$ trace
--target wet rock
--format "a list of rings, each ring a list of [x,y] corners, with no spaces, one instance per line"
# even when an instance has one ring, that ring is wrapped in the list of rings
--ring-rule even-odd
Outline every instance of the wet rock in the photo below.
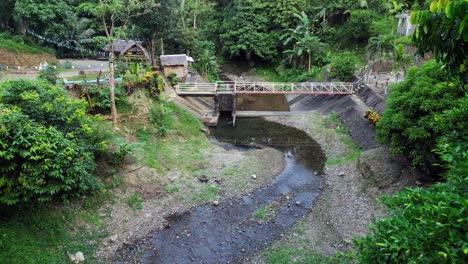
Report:
[[[219,206],[220,202],[216,200],[214,201],[213,202],[214,207],[215,206]]]
[[[320,185],[319,188],[319,190],[323,190],[324,189],[323,185]]]
[[[296,201],[296,205],[298,206],[302,204],[301,203],[300,201]]]
[[[339,174],[340,178],[341,177],[345,176],[345,172],[343,171],[342,170]]]
[[[257,177],[258,176],[254,174],[250,176],[253,178],[251,179],[256,179]]]
[[[209,180],[207,176],[205,175],[201,175],[197,177],[198,180],[203,183],[207,183]]]

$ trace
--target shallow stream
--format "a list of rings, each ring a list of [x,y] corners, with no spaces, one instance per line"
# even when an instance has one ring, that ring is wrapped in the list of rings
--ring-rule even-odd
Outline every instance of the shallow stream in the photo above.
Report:
[[[222,120],[218,128],[212,131],[213,139],[226,147],[226,151],[235,148],[261,147],[266,146],[275,148],[284,152],[285,164],[284,170],[274,178],[271,184],[242,197],[220,200],[220,205],[209,204],[203,205],[181,214],[168,217],[169,224],[167,228],[157,231],[148,238],[150,247],[141,248],[136,247],[130,255],[139,262],[144,263],[230,263],[246,258],[279,238],[299,220],[310,211],[320,191],[320,177],[316,175],[324,170],[325,155],[318,143],[312,139],[304,132],[297,129],[266,121],[262,119],[252,119],[239,119],[235,128],[227,120]]]

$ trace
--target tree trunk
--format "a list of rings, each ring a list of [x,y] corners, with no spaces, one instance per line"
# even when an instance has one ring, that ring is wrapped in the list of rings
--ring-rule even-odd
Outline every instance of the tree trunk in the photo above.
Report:
[[[309,50],[308,55],[308,72],[310,72],[311,68],[311,54]]]
[[[117,112],[115,102],[115,79],[114,58],[114,45],[115,44],[111,43],[109,66],[110,72],[110,78],[109,82],[110,90],[111,110],[111,115],[112,121],[114,125],[114,129],[119,130],[117,122]]]
[[[151,62],[152,66],[156,66],[157,64],[157,32],[153,32],[151,39]]]

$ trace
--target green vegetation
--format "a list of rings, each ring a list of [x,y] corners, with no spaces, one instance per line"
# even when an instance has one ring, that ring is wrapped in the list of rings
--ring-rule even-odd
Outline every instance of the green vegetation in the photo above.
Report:
[[[468,2],[464,0],[448,0],[446,1],[440,0],[431,2],[429,10],[416,11],[411,14],[411,22],[418,26],[413,37],[413,41],[417,47],[420,55],[428,52],[432,52],[437,60],[443,63],[447,69],[447,72],[452,75],[458,75],[462,77],[466,83],[468,80],[468,71],[466,68],[468,61],[468,57],[466,52],[466,48],[468,40],[468,27],[466,26],[468,21]]]
[[[128,197],[128,204],[131,209],[135,211],[140,210],[143,208],[143,198],[138,194],[136,193]]]
[[[434,51],[440,63],[428,62],[420,68],[412,68],[402,83],[395,85],[387,103],[387,108],[378,124],[378,136],[390,144],[393,151],[403,153],[409,156],[415,166],[422,167],[426,173],[434,177],[444,176],[443,181],[424,188],[408,188],[392,196],[384,196],[381,201],[389,210],[389,218],[374,221],[371,227],[372,233],[355,241],[358,250],[356,259],[362,263],[465,263],[468,255],[467,238],[467,223],[468,215],[466,211],[468,196],[466,190],[468,183],[467,121],[468,111],[468,98],[466,92],[466,78],[464,66],[466,57],[461,49],[467,38],[461,36],[466,33],[462,19],[466,22],[466,1],[433,1],[429,10],[411,14],[413,22],[419,22],[419,27],[413,38],[419,52]]]
[[[193,201],[197,203],[211,201],[215,200],[218,196],[218,188],[214,185],[204,185],[201,190],[193,195]]]
[[[38,46],[37,45],[27,41],[23,37],[19,36],[13,36],[7,33],[0,33],[0,49],[6,50],[11,52],[18,53],[34,54],[47,53],[54,54],[54,51],[51,49]]]
[[[0,155],[1,163],[7,165],[0,168],[2,175],[0,179],[0,203],[11,205],[23,202],[39,201],[43,202],[48,201],[54,197],[66,197],[85,193],[97,189],[100,185],[92,173],[95,167],[94,155],[104,149],[105,144],[102,138],[95,133],[93,119],[85,115],[86,107],[84,102],[70,99],[62,88],[52,86],[44,82],[19,80],[4,82],[0,88],[1,95],[0,116],[0,128],[1,134]]]
[[[149,119],[151,125],[137,129],[137,137],[144,144],[143,151],[141,158],[144,164],[161,172],[167,171],[169,169],[176,168],[183,171],[192,172],[196,170],[194,164],[204,164],[202,150],[208,147],[208,141],[205,135],[199,130],[202,126],[201,122],[184,110],[179,108],[172,103],[155,102],[150,112]],[[179,144],[182,140],[185,144]]]
[[[253,217],[264,222],[268,221],[273,218],[276,214],[275,210],[277,210],[271,205],[266,205],[261,207],[253,213]]]
[[[462,132],[464,127],[456,127],[462,124],[464,120],[447,120],[443,121],[435,118],[445,111],[451,109],[463,109],[467,107],[466,100],[462,99],[465,93],[457,79],[447,79],[446,74],[440,63],[428,62],[420,68],[410,68],[404,81],[391,87],[392,92],[387,100],[387,109],[382,116],[382,121],[378,123],[377,133],[379,138],[390,144],[392,151],[405,154],[412,160],[413,165],[425,169],[428,173],[432,171],[437,176],[433,167],[433,163],[440,163],[438,155],[433,151],[441,137],[453,131]]]
[[[339,136],[341,141],[346,147],[344,154],[337,157],[327,157],[326,165],[330,166],[334,166],[338,165],[354,160],[358,158],[361,152],[359,146],[354,143],[349,135],[349,131],[346,126],[341,120],[336,112],[332,112],[328,117],[324,119],[323,124],[326,127],[335,128],[335,130]]]
[[[49,65],[46,69],[42,69],[39,73],[38,75],[38,79],[44,80],[53,85],[57,84],[58,76],[58,70],[57,70],[55,65]]]
[[[93,255],[101,240],[107,235],[101,228],[105,222],[105,218],[109,216],[109,211],[104,211],[98,210],[104,201],[110,200],[109,192],[100,192],[79,202],[64,207],[48,206],[44,205],[38,206],[28,206],[15,209],[7,219],[3,218],[0,227],[0,259],[5,260],[12,264],[60,263],[65,263],[69,261],[67,253],[75,253],[79,251],[83,252],[87,260],[91,263],[97,262]]]
[[[384,196],[382,202],[388,207],[391,217],[374,222],[371,228],[372,234],[355,241],[359,251],[358,258],[361,263],[401,263],[464,263],[467,257],[468,252],[466,236],[468,230],[467,223],[468,215],[466,211],[468,196],[466,189],[468,182],[468,158],[467,145],[466,141],[461,145],[452,146],[444,145],[439,151],[448,171],[445,175],[447,182],[437,183],[427,188],[409,188],[393,196]]]

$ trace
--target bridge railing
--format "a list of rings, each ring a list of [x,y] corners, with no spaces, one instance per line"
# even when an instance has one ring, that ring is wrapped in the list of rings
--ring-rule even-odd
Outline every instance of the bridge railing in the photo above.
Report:
[[[217,90],[217,84],[215,83],[181,83],[176,86],[176,92],[179,94],[216,94]]]
[[[179,94],[193,95],[200,94],[222,94],[224,93],[233,94],[237,93],[242,94],[299,94],[353,94],[362,80],[353,83],[343,82],[313,82],[291,83],[254,82],[228,82],[222,81],[214,83],[181,83],[176,86],[176,92]]]

